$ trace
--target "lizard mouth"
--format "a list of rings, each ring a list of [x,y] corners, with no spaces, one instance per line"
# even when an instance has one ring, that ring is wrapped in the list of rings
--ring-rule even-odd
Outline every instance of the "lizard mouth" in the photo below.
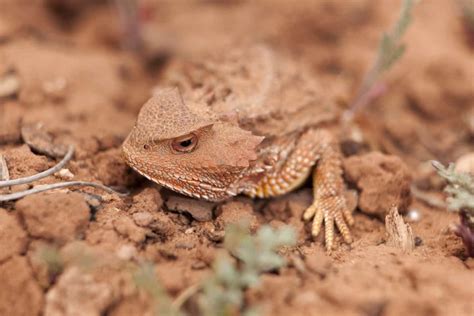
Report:
[[[204,200],[217,202],[229,197],[235,195],[235,194],[223,188],[219,188],[211,185],[204,182],[199,182],[194,180],[178,179],[159,178],[151,175],[137,168],[131,167],[136,171],[151,181],[152,181],[175,192],[191,197]]]
[[[137,172],[149,180],[178,193],[191,197],[211,201],[221,201],[230,196],[237,195],[226,188],[217,187],[204,181],[198,181],[182,177],[173,177],[171,172],[160,171],[157,167],[152,168],[144,165],[135,160],[131,161],[129,156],[125,150],[124,152],[125,160],[130,167]]]

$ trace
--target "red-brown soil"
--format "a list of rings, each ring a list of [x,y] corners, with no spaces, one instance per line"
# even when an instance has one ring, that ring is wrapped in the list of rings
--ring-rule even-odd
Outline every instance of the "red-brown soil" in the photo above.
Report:
[[[349,187],[359,190],[360,198],[352,231],[355,242],[350,247],[342,244],[330,255],[325,253],[322,239],[311,240],[308,226],[301,221],[302,213],[311,201],[311,189],[304,188],[280,198],[264,201],[238,197],[216,206],[190,200],[184,200],[137,175],[122,161],[120,146],[131,128],[141,106],[162,78],[163,69],[175,57],[216,49],[220,46],[263,42],[305,64],[310,72],[337,91],[341,90],[339,103],[347,107],[355,95],[365,72],[374,59],[381,34],[391,26],[397,17],[400,1],[263,0],[259,1],[143,1],[140,14],[145,45],[140,54],[121,49],[123,38],[114,7],[107,1],[43,0],[0,0],[0,84],[6,73],[13,73],[19,78],[19,87],[15,94],[0,99],[0,154],[4,155],[12,179],[34,174],[54,165],[57,161],[35,152],[21,140],[21,126],[41,122],[57,143],[76,145],[76,154],[67,167],[75,180],[94,181],[131,191],[131,196],[123,198],[90,188],[64,189],[25,198],[19,201],[0,204],[0,315],[151,315],[150,300],[134,290],[129,272],[123,262],[153,262],[159,280],[172,298],[207,276],[221,243],[225,226],[247,217],[254,229],[266,223],[276,226],[288,223],[298,231],[298,247],[285,253],[291,264],[276,274],[263,274],[261,285],[246,292],[247,302],[258,304],[266,315],[474,315],[474,260],[466,256],[461,240],[451,232],[450,225],[458,221],[457,215],[428,204],[416,195],[410,197],[410,182],[434,199],[442,199],[442,183],[427,161],[435,159],[447,164],[474,150],[474,58],[456,1],[422,1],[415,9],[414,20],[406,35],[407,52],[387,76],[387,92],[360,112],[357,122],[362,134],[363,148],[343,150],[353,154],[344,161]],[[400,211],[417,212],[420,216],[415,222],[406,217],[416,237],[416,248],[408,253],[388,245],[383,218],[393,203],[398,204]],[[63,272],[51,275],[36,253],[46,245],[57,248],[65,262]],[[93,257],[112,258],[106,265],[83,271],[68,263],[79,248]],[[59,175],[38,181],[42,184],[62,181]],[[23,185],[0,190],[4,194],[29,187]]]

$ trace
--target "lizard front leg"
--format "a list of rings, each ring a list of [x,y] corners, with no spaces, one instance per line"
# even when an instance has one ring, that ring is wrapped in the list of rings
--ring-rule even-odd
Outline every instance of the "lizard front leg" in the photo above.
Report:
[[[303,219],[308,220],[313,219],[312,234],[315,238],[319,234],[324,220],[325,230],[325,239],[327,251],[333,248],[334,234],[334,227],[337,226],[346,242],[351,244],[352,240],[348,225],[352,225],[354,221],[351,213],[347,207],[344,195],[345,186],[342,176],[342,157],[338,145],[329,131],[322,129],[311,129],[301,135],[295,147],[283,163],[279,167],[268,173],[250,190],[245,193],[253,197],[265,198],[284,194],[292,191],[304,183],[313,169],[313,194],[314,200],[310,207],[304,212]]]
[[[317,150],[320,158],[316,167],[313,171],[313,203],[303,214],[304,220],[308,220],[313,219],[312,228],[312,234],[315,238],[319,234],[324,220],[325,232],[325,240],[326,248],[329,252],[333,247],[334,235],[334,228],[336,225],[346,243],[351,243],[352,239],[349,228],[354,222],[351,212],[347,207],[344,195],[345,187],[342,175],[342,156],[338,145],[335,141],[331,133],[325,130],[316,130],[314,138],[318,145]]]

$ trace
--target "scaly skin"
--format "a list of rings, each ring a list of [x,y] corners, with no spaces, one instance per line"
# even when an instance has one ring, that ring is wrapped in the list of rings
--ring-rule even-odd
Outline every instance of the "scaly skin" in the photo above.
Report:
[[[251,197],[266,198],[280,195],[296,190],[313,173],[314,201],[304,214],[304,220],[313,220],[312,235],[318,236],[324,223],[325,229],[325,242],[327,250],[333,249],[336,226],[346,242],[351,243],[352,239],[348,226],[352,225],[354,221],[344,198],[345,187],[342,176],[341,156],[338,144],[326,128],[327,118],[331,116],[319,94],[313,90],[314,84],[288,61],[275,62],[267,50],[258,49],[245,52],[208,66],[199,65],[194,68],[198,72],[188,75],[202,84],[188,83],[186,78],[176,83],[182,88],[160,89],[142,108],[135,125],[123,145],[123,151],[126,162],[137,171],[149,179],[170,189],[192,197],[213,201],[221,201],[238,194],[245,194]],[[233,107],[244,117],[221,112]],[[253,92],[251,79],[263,82],[257,90]],[[294,97],[298,97],[292,107],[286,106]],[[255,68],[258,72],[249,74]],[[286,120],[277,118],[283,116]]]
[[[267,198],[285,194],[294,190],[304,183],[312,171],[313,183],[313,193],[314,201],[304,213],[303,217],[306,221],[313,219],[312,228],[312,233],[314,237],[318,236],[324,221],[325,227],[325,243],[328,250],[333,249],[334,235],[334,225],[338,228],[346,243],[352,243],[352,238],[348,226],[353,224],[354,220],[350,211],[347,207],[344,195],[345,186],[342,177],[341,156],[338,145],[333,139],[331,133],[324,129],[310,130],[303,134],[298,141],[294,150],[280,167],[266,173],[256,184],[252,189],[243,192],[250,197]]]

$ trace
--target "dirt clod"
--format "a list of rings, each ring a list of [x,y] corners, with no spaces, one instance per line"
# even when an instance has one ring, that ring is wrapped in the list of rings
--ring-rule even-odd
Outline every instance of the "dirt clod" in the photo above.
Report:
[[[55,143],[54,139],[51,134],[46,131],[42,123],[32,123],[23,125],[21,129],[21,135],[24,142],[34,151],[38,153],[46,155],[53,158],[58,158],[62,157],[66,154],[67,150],[67,145]]]
[[[16,208],[25,224],[28,234],[34,237],[52,241],[61,244],[79,237],[84,233],[89,222],[90,212],[89,207],[82,195],[78,193],[53,193],[49,194],[40,194],[29,196],[16,203]]]
[[[119,217],[114,220],[113,223],[115,229],[118,233],[134,242],[139,243],[144,241],[146,237],[146,230],[136,225],[132,218],[131,218],[126,215],[119,215]]]
[[[195,220],[200,221],[210,221],[213,216],[213,211],[216,205],[215,203],[204,201],[197,201],[193,199],[177,196],[172,196],[166,201],[166,205],[170,211],[183,212],[190,214]]]
[[[407,167],[400,158],[393,156],[386,155],[376,152],[363,155],[350,157],[344,161],[344,165],[345,175],[349,182],[354,183],[360,191],[359,202],[358,206],[363,212],[383,218],[392,206],[396,206],[401,212],[405,212],[411,200],[410,191],[411,178],[410,173]]]
[[[0,288],[0,315],[10,315],[33,316],[40,315],[43,307],[43,292],[33,277],[33,273],[25,257],[16,256],[0,265],[0,273],[1,277]]]
[[[77,267],[71,267],[64,272],[59,278],[57,283],[46,295],[45,316],[87,315],[93,316],[103,314],[107,307],[111,305],[114,300],[114,291],[110,284],[104,282],[96,281],[93,276],[82,271]]]
[[[259,226],[259,222],[251,205],[250,204],[238,201],[233,201],[225,203],[221,207],[221,213],[218,217],[216,221],[216,227],[223,229],[229,225],[234,224],[238,224],[243,222],[247,222],[250,226],[251,231],[255,231]]]
[[[37,155],[31,152],[30,148],[26,145],[22,145],[22,146],[11,149],[4,152],[5,159],[9,168],[10,178],[13,179],[21,177],[30,176],[45,170],[49,167],[47,158],[43,156]]]
[[[2,262],[10,257],[14,255],[18,255],[24,251],[26,246],[27,241],[27,237],[26,233],[20,225],[16,218],[5,210],[0,207],[0,244],[2,245],[0,248],[0,262]]]

